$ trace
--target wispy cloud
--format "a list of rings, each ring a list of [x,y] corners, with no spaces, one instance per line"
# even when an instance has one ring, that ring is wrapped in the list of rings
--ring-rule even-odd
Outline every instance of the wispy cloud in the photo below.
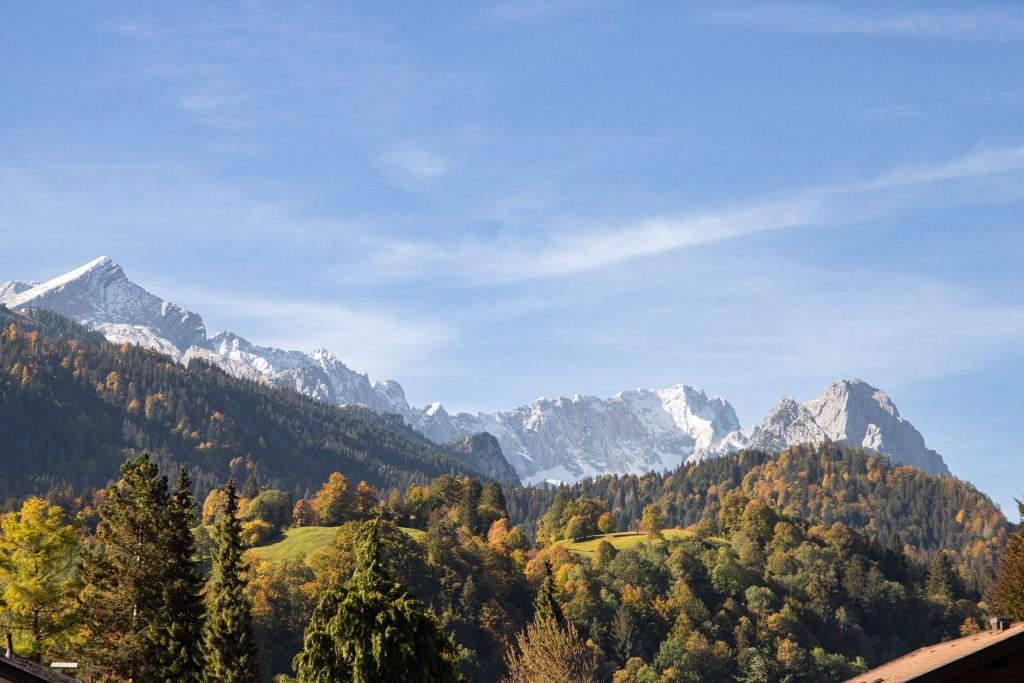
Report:
[[[429,181],[448,174],[450,170],[450,165],[447,159],[440,154],[415,143],[406,142],[393,145],[376,156],[375,161],[379,166],[398,175],[401,180],[419,182]]]
[[[903,119],[919,115],[920,111],[907,105],[895,103],[889,103],[859,111],[854,113],[855,118],[871,121],[881,121]]]
[[[718,5],[703,16],[712,23],[809,34],[857,35],[969,41],[1014,42],[1024,40],[1024,8],[1011,5],[1001,7],[970,5],[958,10],[934,7],[918,9],[895,8],[887,5],[871,6],[859,3],[816,4],[792,2],[760,2]]]
[[[217,109],[244,101],[247,97],[242,94],[228,94],[213,92],[199,92],[184,97],[179,100],[179,106],[185,109],[198,112],[205,112],[211,110]]]
[[[101,24],[101,29],[119,38],[118,47],[128,52],[120,78],[159,79],[168,101],[176,105],[194,121],[208,126],[234,131],[284,123],[292,126],[298,118],[311,125],[310,119],[328,109],[337,127],[339,114],[372,118],[397,107],[412,69],[402,46],[394,42],[386,23],[366,20],[356,12],[328,11],[316,3],[281,8],[265,3],[244,2],[215,6],[181,3],[143,13],[132,7],[121,9],[118,18]],[[324,107],[328,100],[337,106]]]
[[[367,243],[368,253],[362,255],[360,264],[347,264],[344,270],[348,277],[391,279],[437,278],[440,274],[483,282],[504,282],[562,275],[601,268],[622,262],[746,235],[789,228],[844,224],[880,210],[897,210],[909,202],[920,202],[919,195],[901,197],[901,191],[958,181],[965,182],[1024,170],[1024,146],[989,150],[963,155],[942,163],[903,166],[863,181],[813,187],[776,201],[758,202],[672,217],[654,217],[619,226],[578,226],[540,235],[506,234],[490,241],[464,240],[453,244],[430,241],[388,240]],[[877,202],[863,201],[869,195],[876,195]]]

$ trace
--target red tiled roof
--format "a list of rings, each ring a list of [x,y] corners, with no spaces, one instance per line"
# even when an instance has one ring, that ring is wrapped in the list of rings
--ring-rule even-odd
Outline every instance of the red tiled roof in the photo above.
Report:
[[[1024,622],[999,631],[984,631],[977,634],[921,648],[902,657],[889,662],[877,668],[849,679],[846,683],[902,683],[911,681],[923,675],[954,663],[999,644],[1020,637],[1020,646],[1024,649]]]

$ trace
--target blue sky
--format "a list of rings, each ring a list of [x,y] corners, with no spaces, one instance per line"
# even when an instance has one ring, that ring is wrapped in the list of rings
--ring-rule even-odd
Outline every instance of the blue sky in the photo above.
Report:
[[[1013,496],[1024,496],[1019,457],[1024,378],[1024,9],[1018,3],[630,3],[613,0],[527,0],[495,3],[101,3],[7,3],[0,24],[0,280],[50,278],[104,253],[120,261],[133,280],[204,315],[211,331],[227,327],[257,342],[307,350],[327,346],[357,369],[400,380],[414,404],[440,400],[451,409],[504,409],[546,396],[690,383],[727,397],[749,427],[785,392],[805,401],[838,377],[860,377],[886,390],[957,475],[975,482],[1011,513]]]

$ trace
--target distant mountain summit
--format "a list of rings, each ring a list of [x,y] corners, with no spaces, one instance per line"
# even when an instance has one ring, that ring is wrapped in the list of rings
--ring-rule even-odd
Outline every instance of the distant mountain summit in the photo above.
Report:
[[[113,342],[129,342],[156,349],[180,360],[189,347],[206,343],[205,327],[200,316],[173,303],[160,299],[128,280],[120,265],[104,256],[66,274],[42,283],[8,282],[0,288],[0,301],[12,309],[34,307],[55,312],[100,332]]]
[[[439,402],[419,408],[410,405],[400,384],[392,380],[376,381],[351,369],[326,348],[309,353],[259,346],[227,330],[208,337],[201,316],[158,297],[129,281],[120,265],[104,256],[47,282],[10,282],[0,285],[0,303],[14,309],[35,307],[56,312],[99,332],[115,343],[131,342],[166,353],[182,362],[199,357],[234,375],[289,388],[327,403],[363,405],[379,413],[394,413],[437,444],[454,442],[486,432],[495,438],[508,463],[525,483],[574,480],[607,473],[636,473],[673,468],[685,461],[696,461],[746,448],[778,451],[792,445],[832,441],[869,448],[933,474],[950,473],[940,455],[926,447],[922,435],[901,416],[887,394],[860,380],[841,380],[829,386],[821,395],[803,404],[784,396],[759,426],[744,432],[731,405],[726,400],[685,384],[658,391],[640,388],[605,398],[578,395],[537,400],[528,405],[497,413],[448,413]],[[480,457],[482,468],[494,476],[505,477],[508,471],[495,460],[493,445],[476,437],[456,446],[463,459]]]
[[[779,400],[760,425],[749,432],[733,436],[726,449],[712,449],[697,454],[706,458],[741,447],[776,452],[796,444],[833,442],[871,449],[887,456],[897,462],[917,467],[931,474],[951,474],[939,453],[926,447],[923,436],[904,418],[886,393],[859,379],[836,381],[815,398],[802,404],[787,395]]]

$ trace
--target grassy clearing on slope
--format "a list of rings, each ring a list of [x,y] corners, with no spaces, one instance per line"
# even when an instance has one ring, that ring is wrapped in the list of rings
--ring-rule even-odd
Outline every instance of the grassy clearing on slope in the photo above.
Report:
[[[287,529],[281,537],[277,537],[273,543],[251,549],[261,558],[270,562],[297,561],[308,559],[317,551],[331,543],[339,532],[339,527],[311,526]],[[416,529],[406,528],[400,528],[414,540],[420,540],[425,532]]]
[[[623,532],[589,537],[576,543],[566,540],[557,541],[569,551],[590,556],[602,541],[608,541],[618,550],[624,550],[647,542],[647,535],[642,532]],[[662,532],[666,540],[687,538],[693,535],[690,531],[678,529],[667,529]]]

